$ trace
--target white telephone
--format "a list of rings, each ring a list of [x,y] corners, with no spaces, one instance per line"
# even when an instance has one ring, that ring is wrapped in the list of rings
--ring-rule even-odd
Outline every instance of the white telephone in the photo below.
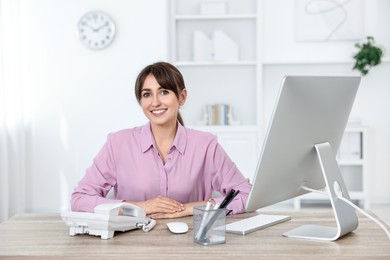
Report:
[[[140,208],[132,204],[126,203],[111,203],[107,204],[102,204],[95,207],[94,213],[84,212],[75,212],[69,211],[61,213],[61,216],[66,225],[70,227],[69,235],[74,236],[78,234],[86,234],[98,236],[101,236],[101,239],[108,239],[113,237],[115,231],[122,231],[122,232],[134,229],[141,228],[146,232],[152,229],[156,224],[155,220],[147,218],[145,212]],[[123,215],[118,215],[121,208],[123,211]]]

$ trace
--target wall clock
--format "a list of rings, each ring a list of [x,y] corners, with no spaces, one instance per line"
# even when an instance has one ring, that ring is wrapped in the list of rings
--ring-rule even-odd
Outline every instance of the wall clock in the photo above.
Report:
[[[115,33],[115,24],[113,20],[105,13],[100,11],[93,11],[87,13],[81,17],[78,26],[78,33],[81,41],[89,48],[94,50],[98,50],[103,49],[110,45],[114,39]]]

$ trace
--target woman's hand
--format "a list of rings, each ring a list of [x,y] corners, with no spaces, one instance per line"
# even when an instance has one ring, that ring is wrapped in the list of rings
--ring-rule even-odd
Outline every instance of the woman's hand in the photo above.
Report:
[[[152,214],[160,213],[168,214],[172,214],[180,212],[182,212],[185,208],[183,204],[177,201],[167,197],[160,195],[152,199],[141,202],[128,202],[135,205],[143,209],[148,216]]]
[[[165,219],[178,218],[182,217],[189,216],[193,215],[193,207],[196,206],[203,205],[207,202],[203,201],[199,201],[201,202],[195,202],[184,204],[184,209],[181,211],[171,213],[165,212],[158,212],[150,214],[147,216],[153,219]]]

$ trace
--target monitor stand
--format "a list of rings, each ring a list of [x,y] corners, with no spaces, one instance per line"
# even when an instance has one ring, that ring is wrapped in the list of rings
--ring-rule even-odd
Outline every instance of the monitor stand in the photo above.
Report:
[[[334,214],[337,226],[338,227],[334,227],[315,225],[304,225],[282,234],[287,237],[309,239],[328,241],[334,241],[356,229],[358,225],[358,220],[354,208],[338,198],[340,195],[349,200],[349,195],[337,164],[336,158],[329,143],[325,141],[325,143],[316,144],[315,146],[324,178]]]

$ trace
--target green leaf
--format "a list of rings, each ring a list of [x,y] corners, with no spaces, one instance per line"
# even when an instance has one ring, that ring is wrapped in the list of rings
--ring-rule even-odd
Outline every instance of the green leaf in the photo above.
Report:
[[[375,46],[375,42],[374,37],[370,36],[367,36],[367,42],[362,44],[356,43],[355,46],[359,49],[358,53],[353,56],[355,60],[355,64],[354,65],[353,70],[357,70],[360,71],[361,75],[363,76],[367,75],[370,69],[375,66],[381,63],[381,57],[383,56],[383,52],[381,48],[377,46]]]

